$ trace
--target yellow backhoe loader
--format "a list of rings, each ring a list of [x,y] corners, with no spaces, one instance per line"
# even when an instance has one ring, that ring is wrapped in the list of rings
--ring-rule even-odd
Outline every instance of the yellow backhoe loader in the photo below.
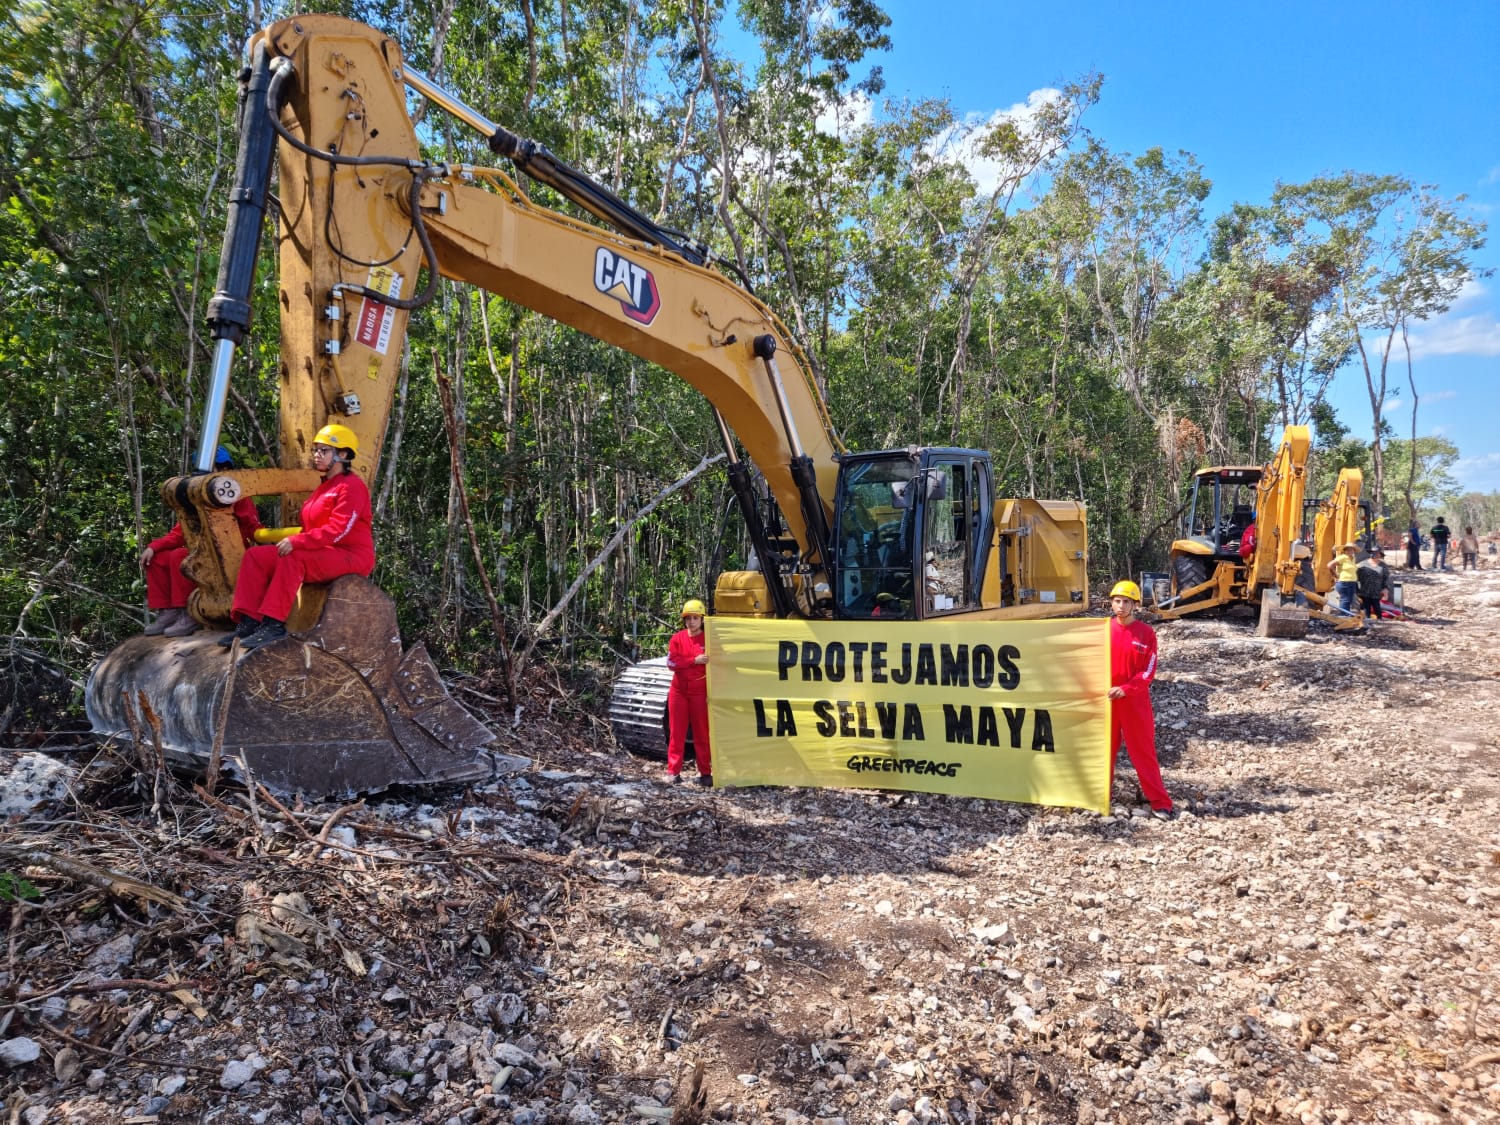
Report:
[[[1287,638],[1304,637],[1310,617],[1317,616],[1341,630],[1359,628],[1359,617],[1342,614],[1305,583],[1304,559],[1311,553],[1314,579],[1319,568],[1315,548],[1302,541],[1307,460],[1312,442],[1307,426],[1289,425],[1275,459],[1265,466],[1222,466],[1203,469],[1194,475],[1192,494],[1180,537],[1171,545],[1169,579],[1154,584],[1151,608],[1161,620],[1171,620],[1212,609],[1240,605],[1260,609],[1256,635]]]
[[[191,554],[183,569],[200,584],[189,609],[205,625],[224,629],[242,550],[230,508],[241,494],[300,499],[318,480],[303,464],[318,428],[333,420],[351,428],[370,455],[355,462],[367,483],[376,477],[409,312],[432,300],[441,277],[479,286],[664,367],[703,393],[714,409],[758,569],[721,574],[714,607],[719,614],[867,619],[879,594],[893,594],[905,617],[1035,618],[1078,612],[1085,601],[1087,541],[1082,503],[996,498],[987,452],[919,446],[856,455],[843,448],[795,341],[772,311],[712,265],[704,246],[654,222],[541,146],[497,125],[407,65],[396,42],[372,28],[331,15],[282,19],[253,36],[241,85],[238,157],[218,282],[207,316],[215,343],[211,385],[193,474],[167,482],[162,493],[181,518]],[[214,636],[130,638],[97,665],[86,695],[95,730],[107,734],[153,729],[174,761],[199,770],[214,756],[279,789],[330,794],[474,777],[489,733],[450,698],[421,646],[403,652],[390,599],[364,579],[349,577],[305,592],[287,636],[233,661]],[[280,469],[212,472],[232,360],[249,329],[255,253],[269,206],[273,167],[279,175]],[[588,222],[541,205],[505,170],[424,159],[406,100],[408,88],[479,132],[493,152],[591,217]],[[665,687],[664,671],[646,665],[628,674],[615,721],[624,743],[649,751],[659,744],[663,713],[649,701],[631,705],[632,686]],[[749,464],[760,472],[769,503],[761,505]]]

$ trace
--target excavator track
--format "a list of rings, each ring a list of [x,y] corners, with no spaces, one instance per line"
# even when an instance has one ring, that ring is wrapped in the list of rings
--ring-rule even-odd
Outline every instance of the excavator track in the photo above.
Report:
[[[642,662],[626,669],[617,677],[610,701],[609,716],[615,740],[624,749],[635,756],[660,761],[666,758],[668,733],[667,698],[673,675],[664,656]],[[686,757],[692,757],[692,739],[688,734]]]
[[[225,773],[281,793],[331,797],[376,792],[395,785],[459,784],[487,778],[494,771],[480,751],[495,737],[449,695],[423,645],[403,651],[392,600],[366,579],[348,576],[331,583],[320,619],[309,629],[236,657],[217,643],[223,633],[202,632],[182,638],[136,636],[122,643],[96,666],[86,690],[86,709],[95,732],[101,736],[153,742],[170,765],[190,773],[206,772],[216,754]]]

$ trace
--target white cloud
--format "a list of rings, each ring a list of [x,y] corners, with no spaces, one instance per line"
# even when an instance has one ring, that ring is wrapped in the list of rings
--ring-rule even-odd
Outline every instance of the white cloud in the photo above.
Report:
[[[1016,174],[1016,170],[1000,159],[978,152],[981,138],[997,125],[1011,121],[1024,133],[1030,131],[1031,124],[1044,109],[1062,98],[1062,92],[1054,88],[1041,88],[1030,93],[1024,103],[1016,103],[1006,109],[995,110],[987,117],[971,115],[941,138],[936,148],[964,165],[976,182],[978,194],[986,198],[1000,183]]]
[[[1410,334],[1413,357],[1418,358],[1446,355],[1500,356],[1500,319],[1491,310],[1469,316],[1445,316],[1427,323]]]
[[[1452,465],[1451,473],[1465,491],[1491,492],[1500,490],[1500,452],[1491,452],[1472,457],[1461,458]]]
[[[862,92],[858,92],[844,100],[841,106],[826,105],[816,118],[816,129],[823,134],[846,140],[872,123],[874,108],[872,100]]]
[[[1480,278],[1471,276],[1457,294],[1452,305],[1452,309],[1459,309],[1483,302],[1489,297],[1489,289]]]

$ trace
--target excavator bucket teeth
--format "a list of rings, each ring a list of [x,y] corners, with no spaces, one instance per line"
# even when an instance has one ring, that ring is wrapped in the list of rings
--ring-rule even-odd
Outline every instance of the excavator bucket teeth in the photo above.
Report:
[[[331,584],[320,620],[310,629],[241,655],[235,663],[214,632],[180,638],[134,636],[102,659],[90,679],[85,703],[94,731],[101,735],[154,740],[172,765],[190,773],[206,771],[219,741],[222,769],[281,793],[331,797],[374,792],[393,786],[462,783],[488,777],[491,771],[479,752],[494,736],[449,696],[424,648],[419,644],[403,655],[392,602],[366,580],[349,576]]]

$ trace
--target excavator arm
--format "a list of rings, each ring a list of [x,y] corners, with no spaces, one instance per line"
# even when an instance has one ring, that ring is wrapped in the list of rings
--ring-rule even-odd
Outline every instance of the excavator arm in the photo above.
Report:
[[[1257,486],[1255,517],[1257,532],[1256,549],[1250,560],[1249,589],[1254,590],[1273,585],[1285,599],[1292,596],[1301,564],[1293,558],[1293,545],[1298,536],[1302,519],[1311,436],[1308,426],[1288,425],[1275,459],[1266,467]]]
[[[1357,541],[1363,531],[1360,500],[1362,491],[1363,475],[1359,468],[1348,467],[1341,470],[1331,495],[1320,504],[1313,520],[1313,551],[1312,564],[1317,594],[1327,595],[1334,587],[1334,578],[1328,566],[1345,543]]]
[[[747,477],[734,438],[762,474],[801,556],[780,570],[800,569],[801,613],[812,612],[811,592],[826,585],[828,535],[840,447],[821,395],[788,331],[768,307],[706,264],[707,253],[686,237],[664,229],[536,144],[495,125],[406,66],[397,43],[369,27],[333,16],[311,15],[275,22],[252,40],[241,100],[241,153],[210,326],[215,339],[215,401],[221,403],[234,348],[248,329],[254,259],[269,190],[273,136],[279,138],[279,298],[281,321],[281,463],[304,464],[312,436],[327,420],[349,425],[371,453],[355,467],[373,485],[394,392],[409,312],[432,298],[438,276],[473,284],[662,366],[698,389],[715,408],[734,472]],[[498,153],[613,228],[584,223],[535,202],[512,177],[499,169],[426,161],[406,103],[407,84],[478,130]],[[203,568],[203,609],[226,607],[228,592],[214,586],[233,566]],[[205,424],[198,466],[217,443],[217,414]],[[755,545],[768,570],[778,553],[762,538]],[[748,487],[738,490],[749,520],[753,507]]]

